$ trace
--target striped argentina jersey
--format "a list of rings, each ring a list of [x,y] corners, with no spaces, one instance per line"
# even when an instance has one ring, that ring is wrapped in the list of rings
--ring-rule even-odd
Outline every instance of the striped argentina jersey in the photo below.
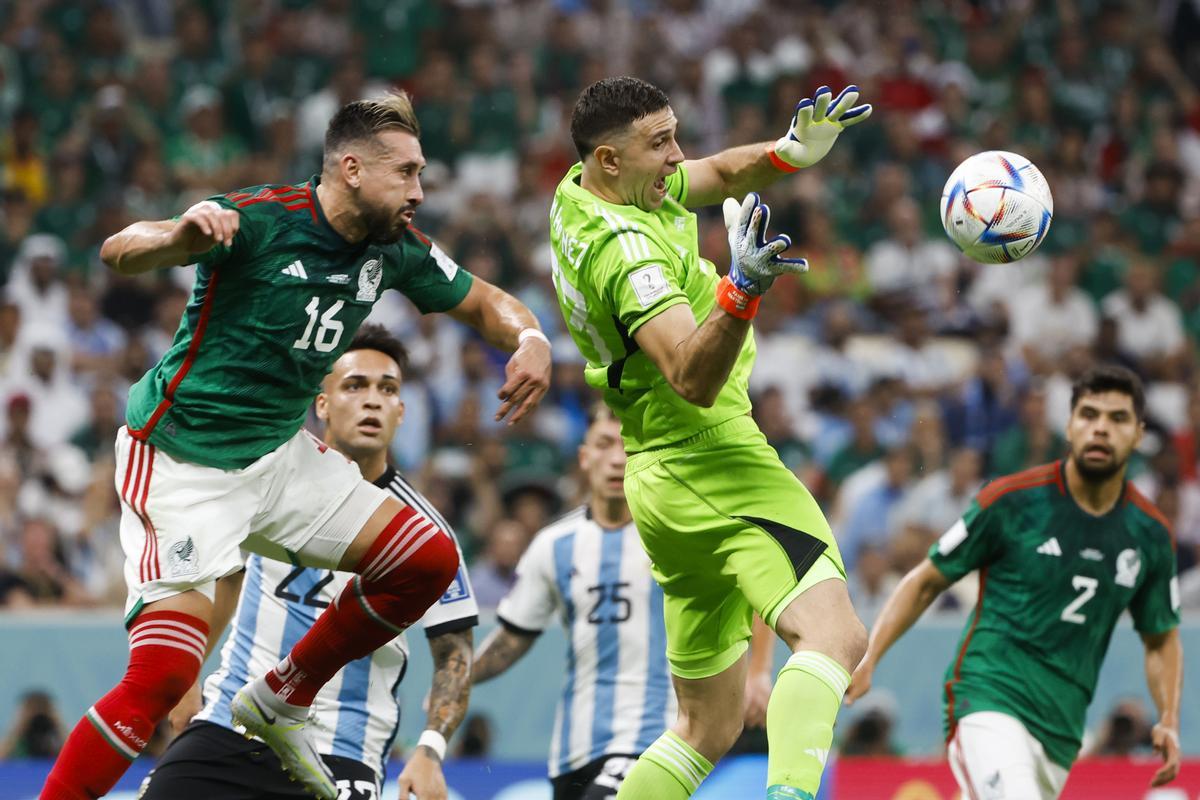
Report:
[[[354,574],[294,566],[253,554],[248,561],[242,591],[218,668],[203,684],[204,707],[195,718],[233,729],[229,704],[240,687],[275,666],[310,628],[320,613],[337,597]],[[311,706],[317,719],[311,730],[318,750],[323,754],[353,759],[372,767],[382,782],[386,757],[395,738],[401,716],[397,691],[407,665],[408,647],[403,634],[366,657],[349,663],[320,690]],[[479,614],[466,569],[462,567],[442,598],[427,611],[421,621],[428,637],[476,626]],[[446,531],[453,531],[443,518],[395,469],[390,468],[374,483],[423,513]]]
[[[651,566],[633,522],[620,529],[605,529],[593,520],[586,506],[539,531],[519,563],[516,584],[496,609],[501,623],[522,633],[541,633],[557,613],[566,629],[568,644],[566,677],[556,715],[549,758],[550,778],[578,769],[605,754],[640,755],[674,720],[677,708],[667,665],[662,591],[651,575]]]

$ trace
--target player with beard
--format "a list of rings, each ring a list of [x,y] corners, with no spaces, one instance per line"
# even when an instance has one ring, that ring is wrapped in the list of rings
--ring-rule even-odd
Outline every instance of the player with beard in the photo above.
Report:
[[[218,580],[242,569],[246,551],[300,566],[357,573],[279,664],[236,694],[231,703],[232,719],[275,749],[285,769],[318,797],[333,800],[338,793],[307,731],[306,720],[316,693],[347,663],[371,654],[421,617],[457,575],[459,560],[454,543],[436,517],[364,480],[356,464],[301,430],[309,405],[383,289],[397,289],[422,312],[445,312],[474,328],[495,346],[512,353],[497,415],[515,422],[536,405],[548,387],[551,348],[530,310],[505,292],[465,272],[410,223],[422,200],[419,125],[405,94],[343,105],[327,127],[322,173],[300,184],[254,187],[201,201],[173,220],[138,222],[104,241],[100,257],[117,272],[130,275],[196,262],[195,288],[171,348],[130,391],[125,426],[118,431],[116,487],[122,502],[121,539],[126,558],[130,660],[123,680],[88,711],[69,737],[42,791],[42,800],[89,800],[106,794],[145,746],[152,732],[194,683],[214,632],[224,627],[236,596],[216,589]]]
[[[1164,762],[1150,780],[1155,787],[1173,780],[1180,766],[1178,729],[1183,657],[1178,631],[1179,601],[1173,536],[1165,517],[1126,479],[1127,461],[1144,434],[1144,395],[1140,379],[1125,368],[1104,366],[1090,369],[1073,386],[1067,436],[1071,451],[1066,459],[996,480],[982,489],[964,516],[931,547],[929,558],[905,576],[886,603],[872,631],[867,654],[854,673],[846,698],[849,704],[869,690],[874,668],[887,650],[950,584],[978,568],[980,596],[945,675],[945,722],[949,760],[964,797],[997,800],[1057,799],[1081,745],[1086,713],[1116,621],[1127,608],[1144,643],[1147,682],[1160,716],[1151,737]]]

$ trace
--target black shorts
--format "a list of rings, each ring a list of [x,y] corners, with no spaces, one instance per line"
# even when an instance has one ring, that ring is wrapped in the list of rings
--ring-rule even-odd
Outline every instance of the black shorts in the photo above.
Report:
[[[249,740],[228,728],[208,722],[194,722],[174,740],[143,783],[138,796],[139,800],[303,800],[311,800],[311,795],[288,778],[274,752],[262,742]],[[323,756],[340,788],[349,789],[348,800],[378,800],[377,776],[373,769],[362,763],[348,758]]]
[[[616,797],[620,785],[637,759],[637,755],[609,754],[601,757],[578,769],[551,779],[553,790],[553,800],[609,800]]]

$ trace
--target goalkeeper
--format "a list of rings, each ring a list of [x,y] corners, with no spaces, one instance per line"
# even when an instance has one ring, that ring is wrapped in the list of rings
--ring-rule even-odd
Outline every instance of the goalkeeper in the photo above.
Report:
[[[753,611],[786,642],[793,653],[779,674],[768,705],[768,799],[815,798],[831,743],[834,721],[853,668],[866,650],[866,633],[848,598],[843,563],[826,521],[808,491],[781,462],[751,418],[747,383],[756,353],[750,325],[763,295],[780,274],[805,272],[806,261],[781,256],[791,243],[785,235],[767,239],[768,209],[753,192],[742,202],[724,200],[732,264],[724,278],[699,254],[696,217],[687,208],[714,204],[820,161],[845,127],[868,118],[870,105],[854,106],[859,91],[849,86],[835,98],[827,86],[799,103],[787,134],[776,143],[734,148],[704,159],[686,161],[675,139],[676,119],[665,94],[645,81],[623,77],[603,79],[584,90],[572,112],[571,133],[581,158],[557,187],[550,218],[554,281],[567,327],[587,362],[586,376],[619,418],[628,454],[625,493],[664,594],[668,655],[679,703],[679,720],[643,753],[619,790],[618,800],[681,800],[690,796],[739,735]]]

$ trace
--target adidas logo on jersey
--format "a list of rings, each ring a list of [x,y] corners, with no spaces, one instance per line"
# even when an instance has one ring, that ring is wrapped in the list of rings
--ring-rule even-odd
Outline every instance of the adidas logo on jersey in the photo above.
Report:
[[[1051,537],[1036,549],[1036,553],[1058,557],[1062,557],[1062,551],[1056,537]]]
[[[300,260],[296,260],[280,271],[282,273],[294,277],[305,279],[309,278]]]

